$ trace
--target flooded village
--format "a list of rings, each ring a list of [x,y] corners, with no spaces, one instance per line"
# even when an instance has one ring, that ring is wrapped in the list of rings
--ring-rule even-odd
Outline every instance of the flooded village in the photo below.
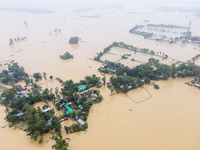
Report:
[[[200,100],[200,63],[199,59],[200,53],[200,18],[195,8],[200,5],[196,0],[190,9],[186,9],[187,3],[182,7],[175,3],[173,9],[169,7],[167,12],[158,2],[154,5],[147,2],[146,6],[138,3],[135,7],[129,5],[134,2],[128,0],[124,3],[111,1],[103,2],[98,1],[85,3],[78,0],[65,2],[60,0],[56,3],[52,2],[48,4],[43,1],[37,4],[32,2],[32,8],[27,2],[15,3],[3,2],[0,9],[2,21],[0,32],[0,83],[1,103],[0,107],[1,117],[0,137],[2,144],[0,149],[23,149],[38,150],[61,149],[78,150],[95,149],[99,150],[138,149],[144,150],[167,149],[198,150],[200,146],[199,142],[200,138]],[[9,144],[10,140],[14,143]]]

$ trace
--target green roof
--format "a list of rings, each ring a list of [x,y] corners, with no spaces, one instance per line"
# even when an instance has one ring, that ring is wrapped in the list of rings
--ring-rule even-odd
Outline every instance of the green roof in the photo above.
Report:
[[[79,85],[78,88],[79,90],[82,89],[86,88],[86,85]]]
[[[65,112],[67,115],[71,113],[73,111],[75,111],[73,109],[66,104],[63,106],[69,111],[65,111]]]

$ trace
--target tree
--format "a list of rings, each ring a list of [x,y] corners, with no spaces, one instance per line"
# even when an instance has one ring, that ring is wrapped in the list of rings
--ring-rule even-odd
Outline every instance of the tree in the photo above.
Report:
[[[157,89],[161,88],[158,86],[160,85],[155,84],[154,83],[154,88]]]
[[[106,77],[105,76],[102,78],[103,84],[104,86],[106,82]]]
[[[64,53],[63,55],[59,55],[60,58],[66,60],[72,58],[74,58],[73,55],[72,55],[68,52]]]
[[[62,138],[63,137],[54,137],[54,139],[56,142],[57,143],[52,146],[52,149],[61,150],[67,150],[68,144],[65,139],[64,141]]]
[[[29,82],[29,78],[25,78],[24,80],[26,84],[27,86]]]
[[[174,79],[176,76],[175,75],[177,71],[177,67],[176,69],[175,64],[172,64],[171,67],[171,71],[170,69],[171,73],[171,75]]]
[[[13,114],[9,115],[6,116],[8,122],[15,123],[15,122],[17,118],[17,116]]]
[[[14,43],[12,38],[10,38],[9,41],[9,45],[13,45]]]
[[[55,89],[55,94],[58,95],[59,89],[57,86]]]
[[[77,37],[71,37],[69,41],[70,44],[77,44],[79,40],[79,38]]]
[[[6,109],[3,111],[7,114],[11,113],[10,112],[10,110],[7,106]]]
[[[60,120],[57,116],[53,116],[52,121],[52,123],[55,129],[55,132],[61,131],[61,123],[60,125],[61,121]]]
[[[46,81],[46,72],[43,72],[43,76]]]
[[[124,85],[122,88],[122,92],[125,93],[127,93],[129,90],[127,85]]]
[[[44,138],[43,137],[42,135],[41,138],[40,138],[38,143],[40,144],[43,143]]]
[[[33,76],[37,82],[39,79],[42,79],[41,73],[37,72],[39,73],[34,73]]]
[[[52,80],[53,78],[52,74],[49,78]]]

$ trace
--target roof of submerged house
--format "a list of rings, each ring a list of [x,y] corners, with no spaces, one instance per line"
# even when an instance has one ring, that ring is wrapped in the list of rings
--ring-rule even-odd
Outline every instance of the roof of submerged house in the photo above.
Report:
[[[51,108],[47,108],[47,109],[42,110],[42,112],[47,112],[51,110]]]
[[[78,88],[80,90],[86,88],[86,85],[79,85]]]
[[[66,104],[63,106],[69,111],[65,111],[65,112],[67,115],[71,113],[73,111],[75,111],[73,109]]]
[[[22,112],[15,115],[18,117],[23,116],[25,114]]]
[[[85,122],[83,120],[79,119],[77,120],[78,122],[81,126],[85,124]]]

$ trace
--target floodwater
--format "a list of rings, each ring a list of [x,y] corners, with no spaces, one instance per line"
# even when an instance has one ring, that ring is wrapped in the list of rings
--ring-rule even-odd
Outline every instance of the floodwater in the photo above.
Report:
[[[150,9],[134,9],[129,6],[114,5],[105,1],[105,5],[97,3],[94,8],[90,5],[86,6],[82,3],[76,3],[70,7],[70,2],[67,6],[58,4],[46,6],[38,3],[37,7],[45,6],[51,10],[55,10],[55,13],[27,13],[26,9],[22,11],[4,11],[0,8],[1,27],[0,28],[0,63],[3,64],[9,60],[14,60],[24,67],[25,71],[30,75],[36,72],[47,72],[47,79],[52,74],[54,78],[58,77],[65,81],[71,79],[77,82],[84,78],[84,76],[94,74],[102,76],[97,70],[102,64],[89,59],[93,58],[106,47],[115,41],[119,42],[121,41],[139,48],[147,48],[159,53],[164,53],[168,55],[169,59],[160,62],[170,64],[177,60],[186,61],[200,53],[200,46],[189,44],[171,44],[153,41],[144,38],[138,35],[130,34],[128,31],[137,24],[145,24],[142,20],[149,20],[149,23],[158,24],[171,24],[183,26],[188,26],[189,21],[193,22],[191,30],[195,35],[200,35],[199,24],[200,26],[200,20],[192,14],[176,12],[161,12]],[[102,150],[133,149],[144,150],[167,149],[177,150],[200,149],[200,108],[200,94],[199,89],[183,84],[193,78],[187,78],[185,79],[176,79],[165,81],[159,81],[160,89],[156,91],[152,85],[144,85],[150,92],[153,98],[140,102],[150,96],[145,89],[140,88],[128,93],[129,98],[123,94],[117,94],[110,97],[110,90],[104,86],[100,89],[104,99],[102,103],[94,105],[91,109],[88,119],[89,128],[84,132],[74,134],[66,135],[63,127],[63,137],[70,137],[69,146],[69,150],[91,150],[96,149]],[[33,141],[22,131],[4,125],[9,125],[4,119],[5,115],[4,111],[5,107],[0,106],[1,117],[0,118],[1,127],[5,126],[4,128],[0,128],[0,137],[1,145],[0,149],[4,150],[19,149],[50,150],[53,143],[49,138],[50,134],[45,136],[45,142],[41,145]],[[146,63],[151,56],[144,54],[136,53],[120,48],[114,48],[110,51],[115,54],[107,54],[101,59],[116,60],[126,53],[131,53],[130,59],[119,61],[126,65],[133,67],[141,63],[132,62],[131,58]],[[39,82],[43,88],[50,88],[61,87],[59,83],[55,80],[50,81],[41,80]],[[27,40],[14,43],[14,46],[8,46],[9,38],[23,37],[26,36]],[[74,59],[64,61],[58,57],[67,51],[74,55]],[[71,36],[79,36],[81,39],[78,45],[71,45],[67,42]],[[4,7],[15,8],[13,7],[27,8],[26,3],[18,4],[14,3],[10,6],[4,2]],[[69,126],[77,121],[70,120],[62,122],[62,126]],[[55,28],[61,29],[61,33],[54,33]],[[43,103],[36,103],[35,107],[39,106],[42,107]],[[24,26],[24,20],[28,21],[28,26]],[[57,115],[63,114],[56,111]],[[6,66],[2,65],[1,70]],[[53,109],[53,104],[49,102]],[[109,76],[106,76],[108,82]]]
[[[200,117],[199,119],[200,111],[199,109],[200,105],[200,100],[199,102],[200,94],[199,89],[185,85],[184,82],[192,79],[178,79],[158,82],[160,88],[159,90],[155,90],[152,85],[145,86],[151,94],[152,98],[146,101],[139,103],[135,103],[122,94],[112,96],[108,96],[109,91],[102,92],[105,98],[103,102],[92,107],[90,115],[88,119],[89,127],[86,133],[82,133],[81,135],[71,135],[70,148],[72,150],[92,149],[103,150],[116,150],[125,149],[130,150],[134,149],[145,150],[153,150],[157,149],[168,150],[170,149],[175,150],[186,150],[190,149],[197,150],[200,148],[200,143],[198,142],[200,138]],[[128,93],[128,94],[133,100],[138,102],[149,97],[148,93],[143,89],[137,89]]]

